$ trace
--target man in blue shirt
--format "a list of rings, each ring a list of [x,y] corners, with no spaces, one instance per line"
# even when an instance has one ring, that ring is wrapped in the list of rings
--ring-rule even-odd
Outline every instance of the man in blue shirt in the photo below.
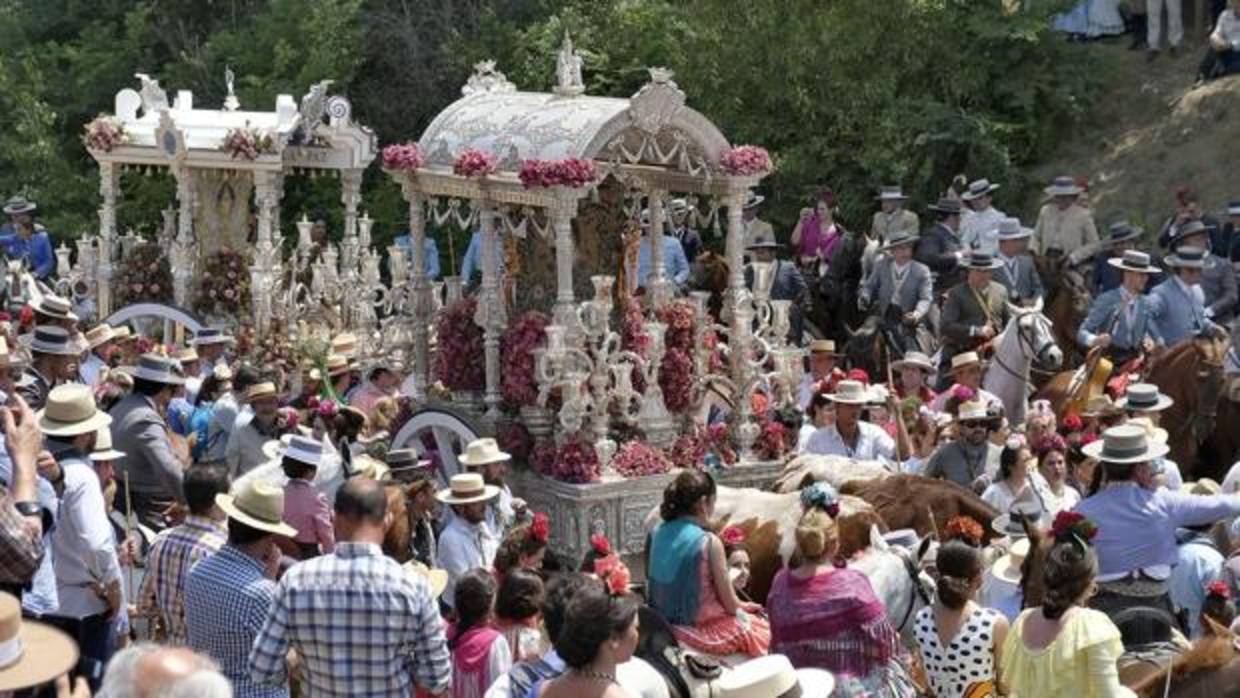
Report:
[[[441,272],[439,254],[436,241],[430,235],[424,235],[423,247],[424,263],[424,270],[428,279],[433,280],[439,279]],[[394,239],[395,244],[402,249],[408,261],[412,262],[412,244],[410,231],[406,231]]]
[[[677,238],[665,233],[662,236],[662,250],[665,276],[672,281],[678,290],[683,288],[688,282],[690,269],[682,244]],[[643,236],[640,244],[635,287],[642,288],[646,287],[650,275],[654,272],[651,256],[651,239],[647,213],[643,212],[642,222]]]
[[[0,235],[0,243],[9,259],[26,259],[31,271],[36,278],[42,280],[47,278],[55,271],[56,259],[47,231],[40,225],[34,224],[33,215],[37,208],[36,203],[21,197],[13,197],[6,202],[2,212],[10,219],[5,234]]]

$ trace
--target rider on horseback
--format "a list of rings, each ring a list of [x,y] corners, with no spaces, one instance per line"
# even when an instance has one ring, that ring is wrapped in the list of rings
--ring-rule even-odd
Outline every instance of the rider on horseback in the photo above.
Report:
[[[992,280],[993,272],[1003,264],[989,254],[975,250],[970,252],[963,264],[968,271],[966,282],[955,286],[948,292],[942,315],[942,326],[943,344],[941,353],[943,369],[947,367],[952,357],[963,352],[976,349],[990,341],[1007,325],[1009,312],[1006,289],[1000,284]],[[945,370],[941,374],[942,387],[946,387],[949,379]]]
[[[898,306],[903,324],[913,327],[922,322],[931,307],[932,297],[932,278],[929,268],[913,259],[913,246],[919,236],[912,230],[897,230],[889,233],[888,242],[881,248],[888,253],[876,262],[873,272],[865,281],[858,295],[858,305],[861,310],[871,309],[881,317],[886,317],[890,306]]]
[[[1152,265],[1148,254],[1134,250],[1128,250],[1121,257],[1108,260],[1108,264],[1122,272],[1122,284],[1096,298],[1078,332],[1077,341],[1085,348],[1101,347],[1103,352],[1118,366],[1161,343],[1152,315],[1149,299],[1143,294],[1149,276],[1159,271]]]

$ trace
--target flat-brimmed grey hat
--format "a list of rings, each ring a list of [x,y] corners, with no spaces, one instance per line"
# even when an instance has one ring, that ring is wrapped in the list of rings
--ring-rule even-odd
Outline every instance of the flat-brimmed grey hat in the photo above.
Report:
[[[969,184],[967,190],[960,197],[965,201],[971,201],[981,197],[992,193],[998,189],[1001,185],[990,183],[988,179],[983,178],[974,181]]]
[[[889,250],[894,247],[904,245],[912,244],[919,240],[919,235],[913,230],[904,229],[891,232],[881,250]]]
[[[1165,263],[1170,267],[1179,268],[1200,269],[1204,269],[1207,255],[1206,249],[1195,247],[1181,247],[1172,254],[1164,258]]]
[[[1000,220],[997,229],[999,241],[1008,240],[1026,239],[1031,237],[1033,233],[1033,229],[1022,226],[1019,220],[1015,218],[1008,217]]]
[[[1124,395],[1116,402],[1116,406],[1121,409],[1146,412],[1156,412],[1165,410],[1174,404],[1174,400],[1170,397],[1161,393],[1157,386],[1149,383],[1135,383],[1129,385]]]
[[[1137,239],[1141,237],[1144,231],[1138,227],[1134,226],[1127,221],[1118,221],[1108,226],[1108,236],[1105,242],[1109,245],[1113,245]]]
[[[200,346],[223,343],[231,343],[235,341],[233,337],[229,336],[223,329],[217,328],[202,328],[195,336],[191,344],[195,346]]]
[[[1170,246],[1174,249],[1179,242],[1185,238],[1194,235],[1209,235],[1209,229],[1201,220],[1193,220],[1185,223],[1174,228],[1170,237]]]
[[[747,250],[762,249],[777,249],[782,246],[772,236],[765,233],[759,233],[746,247]]]
[[[940,199],[934,204],[927,206],[928,210],[943,214],[958,215],[963,212],[963,206],[960,200],[953,198],[945,197]]]
[[[903,192],[898,184],[893,186],[882,186],[878,194],[875,198],[880,201],[887,200],[896,200],[900,201],[909,199]]]
[[[417,451],[413,449],[395,449],[387,452],[385,456],[385,462],[390,473],[415,470],[428,470],[432,464],[431,460],[420,457]]]
[[[997,259],[989,253],[978,250],[971,250],[962,262],[961,266],[973,270],[994,270],[1002,267],[1002,262]]]
[[[1150,461],[1165,455],[1169,452],[1169,448],[1164,444],[1151,443],[1145,428],[1133,425],[1120,425],[1104,430],[1102,439],[1083,446],[1082,451],[1087,457],[1094,458],[1104,463],[1123,464],[1132,464]]]
[[[1084,191],[1082,187],[1078,185],[1074,178],[1067,176],[1059,176],[1052,181],[1051,185],[1045,188],[1044,191],[1048,196],[1078,196]]]
[[[743,207],[745,209],[753,208],[763,203],[765,199],[764,195],[760,195],[750,191]]]
[[[144,354],[140,358],[137,366],[128,372],[133,378],[171,385],[184,385],[185,379],[177,373],[173,360],[156,354]]]
[[[37,204],[29,200],[22,196],[14,196],[7,200],[3,207],[3,213],[7,215],[18,215],[31,213],[37,210]]]
[[[1152,264],[1150,257],[1147,253],[1136,250],[1127,250],[1121,256],[1108,259],[1107,261],[1110,266],[1123,270],[1147,274],[1153,274],[1161,271]]]
[[[72,305],[69,300],[54,294],[44,294],[30,304],[33,310],[37,313],[54,318],[77,322],[80,318],[72,312]]]
[[[68,356],[79,356],[82,352],[82,348],[71,333],[63,327],[51,325],[41,325],[36,327],[30,335],[25,335],[20,338],[31,353]]]

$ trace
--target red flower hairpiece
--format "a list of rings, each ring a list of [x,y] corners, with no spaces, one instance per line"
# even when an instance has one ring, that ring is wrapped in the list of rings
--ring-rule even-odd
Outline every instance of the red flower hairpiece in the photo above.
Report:
[[[331,417],[336,415],[338,411],[338,407],[335,401],[331,399],[326,399],[319,403],[317,408],[319,416],[326,417]]]
[[[541,512],[534,513],[533,519],[529,527],[529,536],[545,545],[549,541],[550,524],[548,514]]]
[[[610,543],[605,534],[597,533],[590,536],[590,544],[593,551],[599,556],[607,556],[611,554],[611,548]]]
[[[1078,431],[1083,428],[1083,422],[1080,416],[1076,414],[1069,414],[1062,420],[1062,428],[1068,432]]]
[[[594,564],[594,572],[603,582],[609,594],[613,596],[622,595],[628,593],[631,579],[631,573],[623,561],[617,555],[610,555],[597,559]]]
[[[1082,514],[1069,511],[1061,511],[1056,515],[1050,531],[1055,540],[1060,542],[1074,539],[1086,547],[1098,533],[1098,527],[1092,521]]]
[[[870,383],[870,378],[868,374],[864,369],[855,368],[848,371],[846,375],[846,379],[857,381],[868,386]]]
[[[945,541],[960,540],[974,547],[980,546],[984,536],[984,529],[976,520],[967,516],[956,516],[948,521],[944,530]]]
[[[736,546],[743,545],[746,539],[745,533],[739,526],[731,525],[724,528],[720,533],[720,538],[725,545],[732,546]]]
[[[960,402],[967,402],[973,400],[977,393],[970,387],[960,384],[956,384],[952,389],[951,396]]]
[[[1214,596],[1223,598],[1225,600],[1229,600],[1232,596],[1230,588],[1226,582],[1221,580],[1215,580],[1206,585],[1206,590],[1207,596]]]

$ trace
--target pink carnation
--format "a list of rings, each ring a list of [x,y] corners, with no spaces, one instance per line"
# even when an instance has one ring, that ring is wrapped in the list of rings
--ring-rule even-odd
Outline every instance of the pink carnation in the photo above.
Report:
[[[628,442],[621,446],[611,462],[612,467],[619,473],[627,477],[638,477],[665,473],[670,471],[672,467],[671,461],[659,450],[639,441],[634,440]]]
[[[731,148],[722,154],[719,161],[721,170],[729,175],[738,176],[756,176],[768,174],[774,166],[767,150],[759,146],[747,145],[742,145]]]
[[[468,178],[480,178],[488,176],[496,171],[497,163],[495,156],[487,152],[475,149],[466,149],[459,154],[455,160],[453,170],[456,175]]]
[[[559,160],[546,160],[528,159],[522,161],[518,176],[525,188],[545,188],[557,186],[576,188],[587,186],[597,180],[598,172],[594,161],[588,159],[571,158]]]
[[[383,168],[390,170],[411,172],[420,168],[424,161],[416,143],[408,142],[401,144],[394,144],[386,146],[382,152]]]

